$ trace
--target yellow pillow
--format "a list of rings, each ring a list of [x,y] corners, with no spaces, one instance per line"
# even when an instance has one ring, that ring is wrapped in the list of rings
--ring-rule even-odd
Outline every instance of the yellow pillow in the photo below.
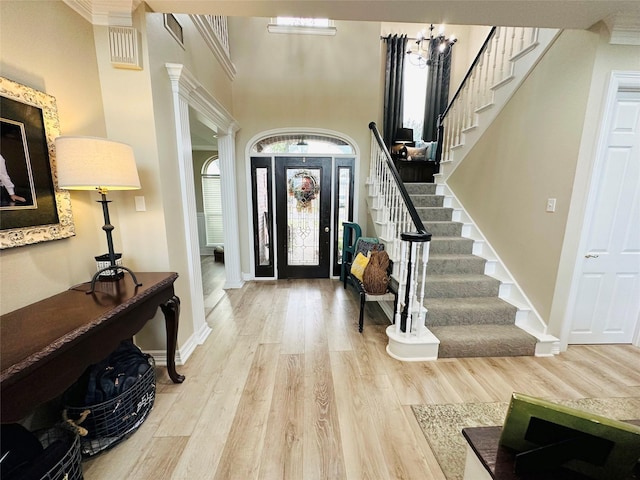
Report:
[[[350,269],[351,275],[358,279],[361,283],[363,281],[363,277],[364,271],[367,266],[369,262],[369,255],[365,256],[363,253],[359,252],[356,256]]]

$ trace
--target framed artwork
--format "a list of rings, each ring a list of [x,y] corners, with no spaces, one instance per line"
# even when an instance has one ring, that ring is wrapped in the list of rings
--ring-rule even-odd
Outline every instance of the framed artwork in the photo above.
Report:
[[[55,139],[59,134],[59,124],[55,99],[51,96],[4,78],[0,76],[0,249],[5,249],[75,236],[69,193],[58,188],[55,158]]]

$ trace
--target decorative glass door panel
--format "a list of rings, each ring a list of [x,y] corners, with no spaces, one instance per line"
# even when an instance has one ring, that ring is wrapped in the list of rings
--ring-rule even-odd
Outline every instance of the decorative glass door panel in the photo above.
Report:
[[[350,158],[341,158],[335,160],[334,181],[335,185],[334,190],[335,194],[334,199],[334,252],[333,275],[339,276],[342,262],[343,240],[343,222],[353,221],[353,194],[354,180],[353,175],[354,163],[354,159]]]
[[[255,272],[258,277],[274,277],[274,268],[272,248],[272,233],[273,217],[271,205],[272,200],[272,175],[271,158],[252,157],[251,162],[252,192],[253,200],[254,251]]]
[[[276,225],[278,236],[278,278],[325,278],[329,276],[330,255],[329,250],[330,233],[331,169],[331,158],[278,157],[276,161]]]

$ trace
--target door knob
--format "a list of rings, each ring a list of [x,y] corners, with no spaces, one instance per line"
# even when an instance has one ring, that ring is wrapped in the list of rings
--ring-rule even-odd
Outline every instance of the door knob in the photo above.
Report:
[[[324,230],[327,234],[328,233],[330,229],[328,228],[330,227],[325,227]]]
[[[584,258],[598,258],[599,256],[600,255],[592,254],[588,254],[584,256],[586,257]]]

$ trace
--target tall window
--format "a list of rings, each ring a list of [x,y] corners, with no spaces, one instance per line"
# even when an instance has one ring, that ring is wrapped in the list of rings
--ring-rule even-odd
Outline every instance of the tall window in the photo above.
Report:
[[[422,140],[426,100],[427,82],[429,67],[419,66],[410,61],[410,55],[405,58],[403,79],[404,84],[403,119],[403,127],[413,129],[414,141],[418,141]]]
[[[221,188],[219,160],[217,158],[207,161],[204,166],[202,174],[203,196],[204,209],[206,232],[206,242],[207,246],[223,246],[224,242],[223,233],[222,213]]]

